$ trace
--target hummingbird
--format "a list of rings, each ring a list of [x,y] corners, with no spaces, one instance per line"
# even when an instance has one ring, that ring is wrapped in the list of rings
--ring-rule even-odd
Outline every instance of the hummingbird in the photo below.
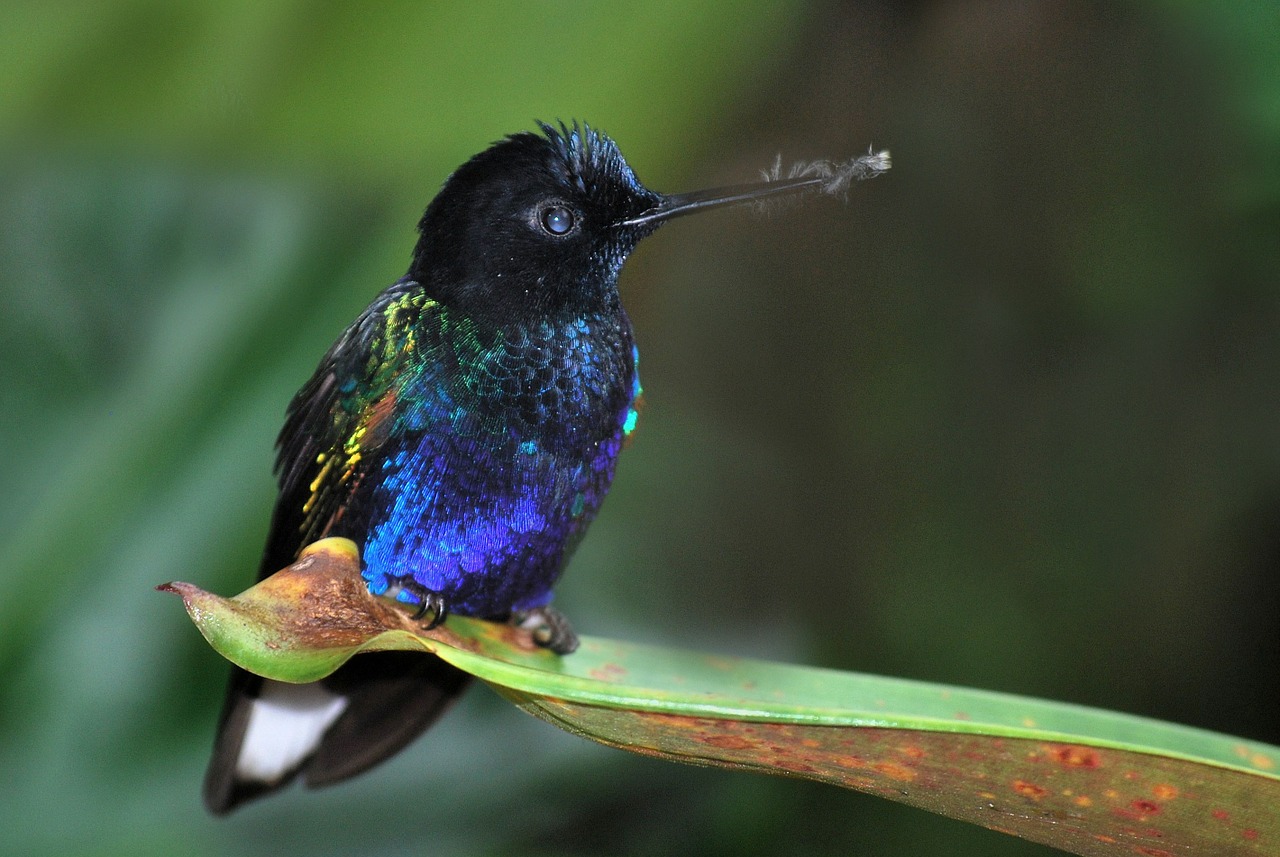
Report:
[[[553,652],[568,655],[578,643],[569,622],[551,604],[553,585],[605,499],[620,451],[636,426],[640,385],[636,342],[617,287],[620,268],[639,242],[668,220],[694,212],[809,192],[843,194],[852,180],[873,177],[889,167],[887,151],[839,163],[799,164],[783,177],[780,160],[762,182],[663,196],[644,187],[609,136],[577,122],[511,135],[469,159],[450,176],[423,214],[407,272],[379,294],[340,335],[292,401],[277,440],[278,493],[258,578],[293,563],[303,548],[321,538],[339,535],[356,542],[368,591],[397,600],[429,627],[451,613],[519,624]],[[265,680],[233,666],[204,787],[205,806],[219,815],[301,778],[313,788],[357,776],[401,750],[435,722],[467,685],[468,675],[430,655],[402,651],[360,654],[323,681],[299,685]]]

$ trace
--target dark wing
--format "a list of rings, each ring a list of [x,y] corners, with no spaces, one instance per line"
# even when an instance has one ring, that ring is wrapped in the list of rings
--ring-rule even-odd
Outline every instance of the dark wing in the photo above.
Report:
[[[383,292],[340,336],[322,359],[315,373],[293,398],[277,441],[276,471],[279,484],[279,494],[259,574],[259,580],[293,562],[301,548],[326,535],[334,521],[342,515],[367,463],[376,458],[378,446],[384,441],[390,410],[379,405],[392,396],[421,340],[412,336],[422,314],[438,309],[412,280],[402,280]]]
[[[470,676],[435,658],[414,653],[385,652],[361,655],[322,682],[300,686],[268,681],[233,666],[204,787],[205,804],[213,814],[224,814],[245,801],[282,788],[301,772],[309,786],[327,785],[354,776],[395,754],[431,725],[466,686]],[[322,359],[314,375],[294,398],[278,440],[277,472],[280,490],[259,574],[260,580],[293,562],[301,548],[327,534],[344,516],[360,514],[347,506],[364,472],[386,436],[398,387],[417,349],[429,346],[420,337],[434,327],[422,314],[439,310],[412,281],[403,280],[382,293],[339,338]]]

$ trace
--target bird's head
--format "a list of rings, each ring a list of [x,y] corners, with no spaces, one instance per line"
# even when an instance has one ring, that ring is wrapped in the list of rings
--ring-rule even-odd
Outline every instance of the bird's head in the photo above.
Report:
[[[687,213],[804,191],[841,192],[853,178],[863,178],[887,168],[887,153],[882,153],[883,166],[870,166],[872,155],[840,166],[825,163],[758,183],[673,195],[662,195],[643,187],[611,138],[589,126],[540,124],[542,135],[528,132],[511,135],[475,156],[453,173],[423,215],[410,273],[436,299],[467,314],[500,320],[545,318],[560,313],[607,312],[618,307],[617,279],[621,266],[638,242],[667,220]]]

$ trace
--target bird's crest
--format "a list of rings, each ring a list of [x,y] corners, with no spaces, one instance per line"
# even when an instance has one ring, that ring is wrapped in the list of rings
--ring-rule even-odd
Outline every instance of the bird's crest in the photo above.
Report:
[[[585,193],[599,186],[601,182],[618,183],[630,189],[640,189],[639,182],[614,141],[603,133],[575,120],[570,126],[561,121],[557,127],[544,122],[537,123],[558,156],[565,170],[564,178]]]

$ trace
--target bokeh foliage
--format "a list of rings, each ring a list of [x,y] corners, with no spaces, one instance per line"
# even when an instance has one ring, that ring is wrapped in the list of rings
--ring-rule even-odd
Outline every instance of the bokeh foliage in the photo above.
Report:
[[[1272,3],[734,4],[478,4],[9,3],[0,10],[0,439],[6,452],[0,524],[0,829],[13,853],[681,853],[1042,854],[1044,849],[831,788],[672,767],[574,742],[477,691],[414,751],[347,787],[281,796],[220,823],[204,817],[196,795],[221,691],[223,666],[151,585],[177,576],[229,594],[244,587],[256,562],[271,500],[271,444],[286,401],[345,322],[404,267],[418,211],[454,165],[495,138],[544,118],[584,118],[615,136],[644,181],[668,191],[749,178],[774,157],[844,156],[874,142],[894,151],[893,174],[853,190],[848,205],[814,204],[759,220],[741,212],[675,224],[640,248],[622,282],[642,347],[647,406],[609,502],[560,587],[560,602],[582,631],[1062,698],[1280,743],[1280,443],[1280,168],[1280,75]]]

